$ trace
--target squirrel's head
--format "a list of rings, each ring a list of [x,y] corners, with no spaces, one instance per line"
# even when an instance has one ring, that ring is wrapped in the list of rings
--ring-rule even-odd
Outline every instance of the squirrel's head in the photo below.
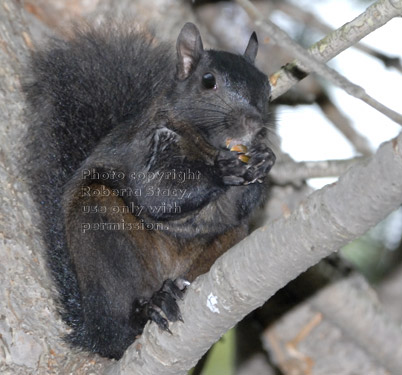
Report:
[[[255,67],[254,63],[258,50],[258,41],[255,32],[252,33],[244,53],[240,55],[222,51],[210,50],[204,50],[200,34],[196,26],[191,23],[186,23],[179,34],[176,45],[177,53],[177,64],[175,92],[172,96],[176,116],[195,125],[211,144],[217,148],[226,147],[228,139],[232,139],[239,143],[249,146],[256,139],[266,134],[270,126],[271,117],[268,109],[270,92],[270,86],[267,76]]]

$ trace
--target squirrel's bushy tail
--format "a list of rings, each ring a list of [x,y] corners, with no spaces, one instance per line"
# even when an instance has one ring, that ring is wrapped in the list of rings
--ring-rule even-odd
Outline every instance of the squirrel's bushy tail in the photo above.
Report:
[[[107,135],[116,125],[130,119],[132,123],[146,110],[152,100],[169,80],[174,68],[170,45],[156,43],[152,35],[133,31],[123,31],[114,27],[100,27],[78,31],[71,41],[52,40],[46,49],[33,54],[24,87],[28,103],[31,107],[29,120],[30,124],[27,135],[24,173],[40,211],[47,252],[49,267],[58,285],[63,318],[77,332],[83,329],[83,321],[78,283],[66,249],[61,199],[64,185],[101,139]]]
[[[174,68],[169,45],[157,44],[151,35],[146,35],[133,31],[121,31],[114,28],[106,29],[100,28],[78,31],[72,41],[53,40],[46,50],[33,54],[31,65],[31,77],[25,85],[25,89],[29,101],[38,117],[35,125],[30,130],[34,141],[39,138],[44,150],[48,150],[49,146],[54,146],[52,158],[60,157],[60,165],[64,168],[76,169],[79,163],[89,154],[91,150],[113,127],[127,119],[132,119],[143,112],[167,80]],[[36,152],[39,145],[34,144],[32,151]]]

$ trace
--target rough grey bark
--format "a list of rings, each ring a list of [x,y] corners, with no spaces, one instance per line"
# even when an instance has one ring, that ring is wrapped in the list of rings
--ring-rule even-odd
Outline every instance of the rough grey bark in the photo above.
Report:
[[[399,267],[395,270],[384,280],[380,284],[376,289],[378,293],[379,299],[383,305],[389,315],[396,321],[400,322],[402,325],[402,287],[401,289],[402,281],[402,265],[399,264]]]
[[[24,98],[21,92],[21,78],[26,59],[32,46],[30,36],[21,19],[19,4],[15,1],[5,0],[0,5],[0,145],[0,198],[1,202],[0,221],[0,368],[0,374],[44,374],[76,371],[80,373],[79,368],[84,372],[90,367],[95,369],[101,367],[100,363],[94,367],[85,356],[72,353],[60,339],[66,329],[57,317],[53,296],[54,290],[47,274],[38,227],[39,219],[25,184],[25,176],[21,175],[19,167],[20,157],[23,152],[22,139],[26,134],[26,123],[24,109]]]
[[[387,316],[373,291],[361,276],[354,275],[330,285],[286,315],[267,329],[263,336],[264,344],[272,355],[279,368],[289,370],[289,366],[299,370],[299,374],[307,374],[306,369],[310,366],[315,374],[335,374],[340,375],[367,374],[397,374],[401,372],[402,342],[401,327]]]
[[[385,313],[372,289],[367,284],[360,275],[353,278],[344,280],[330,287],[330,291],[326,293],[319,293],[312,301],[312,306],[325,315],[329,320],[342,329],[346,336],[347,336],[367,353],[372,360],[375,361],[391,372],[396,374],[402,372],[402,330],[400,325],[394,321]]]
[[[175,42],[178,35],[184,23],[188,21],[195,22],[195,18],[191,6],[191,2],[183,0],[138,0],[134,1],[130,0],[119,0],[118,2],[111,0],[100,0],[95,12],[91,14],[89,18],[96,21],[101,21],[108,18],[128,20],[130,22],[145,26],[155,31],[158,38],[169,41]],[[204,33],[202,25],[198,25],[203,36],[203,41],[208,42],[208,34]]]
[[[52,294],[52,284],[47,275],[38,228],[39,220],[35,213],[35,208],[26,188],[23,175],[19,172],[19,158],[22,152],[21,141],[25,134],[24,99],[21,93],[21,76],[31,43],[29,35],[21,20],[20,9],[17,2],[6,0],[0,4],[0,142],[0,195],[1,199],[0,228],[1,249],[0,256],[0,374],[47,374],[64,368],[72,372],[72,365],[88,367],[88,361],[83,357],[68,352],[66,346],[62,344],[60,338],[63,333],[63,325],[56,317]]]
[[[368,290],[366,282],[359,278],[351,278],[332,285],[322,291],[316,296],[299,305],[276,322],[265,331],[263,335],[264,345],[271,355],[277,367],[281,369],[285,374],[309,375],[313,374],[344,375],[366,374],[375,375],[385,375],[390,373],[386,367],[356,342],[354,335],[342,326],[338,326],[332,319],[331,313],[343,318],[347,315],[347,320],[340,323],[347,323],[349,319],[353,325],[357,320],[366,318],[370,315],[364,311],[360,316],[351,315],[356,312],[354,308],[357,303],[352,299],[342,298],[342,309],[330,310],[330,314],[323,313],[320,307],[312,303],[322,298],[332,301],[331,295],[341,293],[343,297],[353,295],[352,289],[356,289],[361,293],[360,300],[364,299],[364,305],[374,304],[372,291]],[[368,327],[369,332],[376,332]],[[373,343],[373,349],[378,347]],[[350,308],[347,303],[352,302]]]

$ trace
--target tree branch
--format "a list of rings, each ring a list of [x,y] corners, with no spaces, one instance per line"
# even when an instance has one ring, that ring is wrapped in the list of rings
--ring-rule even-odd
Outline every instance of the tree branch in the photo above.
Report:
[[[109,374],[140,373],[144,375],[157,373],[166,374],[184,374],[221,335],[247,314],[261,305],[278,290],[306,269],[352,240],[364,233],[402,203],[402,133],[398,138],[381,146],[375,155],[366,162],[351,168],[340,178],[338,182],[313,193],[301,206],[290,215],[277,220],[257,230],[218,259],[209,272],[196,280],[190,288],[181,309],[185,323],[171,324],[172,335],[160,332],[156,325],[147,325],[144,333],[122,359],[109,370]],[[402,362],[396,364],[402,369]],[[395,361],[402,361],[401,357]]]
[[[324,34],[328,34],[332,32],[332,28],[327,24],[319,19],[315,14],[307,11],[294,4],[287,1],[282,2],[278,2],[276,5],[276,9],[279,9],[287,15],[298,20],[303,23],[320,31]],[[363,43],[359,42],[352,47],[369,55],[374,58],[378,59],[388,68],[394,68],[402,73],[402,66],[401,59],[396,56],[390,56],[383,53]]]
[[[332,177],[337,177],[343,173],[353,165],[366,159],[362,157],[356,157],[356,158],[345,160],[334,160],[310,161],[296,162],[292,160],[288,160],[284,162],[277,163],[276,167],[269,173],[274,182],[281,185],[291,183],[297,183],[299,181],[304,181],[309,178]]]
[[[270,77],[273,85],[272,100],[285,92],[308,73],[314,72],[319,74],[354,97],[360,99],[402,126],[402,115],[390,109],[367,94],[363,88],[351,82],[335,70],[327,66],[325,62],[352,45],[374,30],[380,27],[393,18],[402,15],[402,0],[379,0],[358,17],[327,36],[306,50],[290,38],[284,31],[268,20],[263,20],[257,9],[247,0],[236,0],[247,12],[257,25],[267,32],[273,40],[291,53],[298,59],[287,65]]]
[[[355,274],[327,286],[268,327],[264,333],[263,338],[266,347],[273,355],[275,362],[280,368],[287,369],[291,367],[299,369],[305,369],[314,365],[314,373],[345,375],[353,373],[368,374],[401,374],[401,361],[397,359],[402,357],[402,335],[401,327],[387,316],[374,293],[362,276]],[[312,372],[298,372],[305,374]],[[325,340],[319,339],[325,336]]]
[[[389,275],[378,285],[376,289],[380,300],[387,312],[394,320],[400,322],[402,325],[402,287],[401,289],[402,281],[402,263],[399,258],[398,260],[394,259],[397,266],[390,275]],[[395,250],[401,255],[402,244],[401,242],[400,248]]]
[[[328,318],[339,327],[373,358],[375,359],[391,372],[395,374],[402,373],[402,331],[400,326],[393,321],[385,314],[373,292],[367,285],[360,275],[350,279],[346,279],[329,287],[331,291],[326,293],[319,293],[316,297],[312,299],[312,306],[323,313]]]
[[[22,22],[20,3],[10,0],[5,0],[0,3],[0,145],[0,241],[1,245],[0,258],[0,374],[55,373],[72,373],[71,364],[74,363],[76,373],[80,373],[77,369],[91,367],[92,371],[97,372],[97,368],[102,367],[100,360],[95,366],[91,365],[85,355],[73,353],[60,338],[65,332],[65,327],[57,316],[55,303],[52,297],[53,289],[51,280],[47,274],[46,263],[42,253],[43,245],[38,228],[39,220],[34,203],[27,192],[25,176],[21,174],[20,165],[23,152],[22,140],[26,132],[26,123],[24,99],[21,89],[21,80],[29,50],[32,46],[28,31]]]
[[[356,151],[360,153],[364,156],[372,155],[373,151],[367,138],[358,132],[353,126],[349,118],[344,114],[341,111],[332,101],[330,97],[324,92],[317,96],[317,104],[327,118],[345,137],[354,147]]]

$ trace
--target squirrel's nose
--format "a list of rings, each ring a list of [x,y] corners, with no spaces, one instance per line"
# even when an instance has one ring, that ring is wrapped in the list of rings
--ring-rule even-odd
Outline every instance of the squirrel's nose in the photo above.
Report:
[[[252,135],[253,135],[260,131],[262,126],[262,120],[260,116],[253,114],[246,114],[241,117],[241,122],[242,126],[246,132]]]

